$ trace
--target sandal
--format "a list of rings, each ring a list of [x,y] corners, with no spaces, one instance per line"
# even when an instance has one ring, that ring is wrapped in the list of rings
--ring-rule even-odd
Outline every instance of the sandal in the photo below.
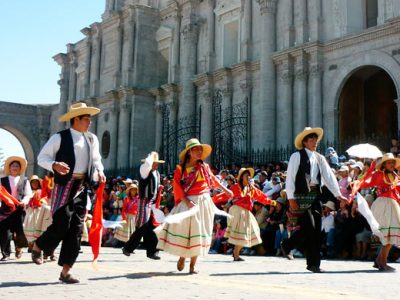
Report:
[[[62,271],[60,274],[59,280],[67,284],[72,284],[81,282],[76,278],[74,278],[71,274],[63,275]]]
[[[39,265],[43,264],[43,259],[41,251],[38,251],[32,250],[31,256],[32,260],[35,264]]]
[[[184,269],[185,263],[185,259],[184,257],[180,257],[177,263],[177,269],[178,271],[182,271]]]

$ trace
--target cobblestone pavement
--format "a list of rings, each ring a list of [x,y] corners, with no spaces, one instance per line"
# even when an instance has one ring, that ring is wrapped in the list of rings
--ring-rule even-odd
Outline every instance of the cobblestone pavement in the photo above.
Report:
[[[400,291],[400,264],[391,264],[399,270],[395,273],[381,273],[372,268],[372,262],[344,261],[323,261],[322,266],[327,272],[322,274],[314,274],[306,271],[304,259],[287,260],[283,258],[254,256],[245,258],[245,262],[232,262],[232,257],[227,255],[210,255],[199,259],[198,264],[199,275],[188,275],[188,261],[183,272],[176,271],[176,257],[160,252],[161,260],[156,261],[146,258],[145,251],[139,250],[129,257],[122,255],[120,249],[112,248],[102,248],[97,271],[92,267],[90,247],[83,247],[83,251],[73,269],[73,274],[80,278],[81,283],[73,285],[61,284],[58,280],[60,269],[54,261],[37,266],[30,262],[30,255],[24,252],[22,260],[10,260],[6,262],[0,262],[0,299],[100,299],[107,297],[114,299],[175,299],[263,299],[398,299]]]

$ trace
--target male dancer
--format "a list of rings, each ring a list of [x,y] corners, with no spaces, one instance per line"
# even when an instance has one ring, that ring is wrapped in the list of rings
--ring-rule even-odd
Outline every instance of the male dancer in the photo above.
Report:
[[[321,228],[321,216],[322,210],[320,200],[322,183],[328,188],[338,200],[348,200],[341,194],[337,180],[326,160],[322,155],[316,152],[317,146],[323,135],[323,129],[307,127],[295,137],[295,146],[298,151],[292,154],[290,158],[287,171],[286,188],[286,192],[289,200],[290,210],[292,214],[298,217],[297,224],[297,229],[292,234],[290,238],[282,241],[282,251],[289,259],[293,259],[288,253],[295,248],[299,248],[303,250],[305,254],[307,262],[307,269],[312,272],[317,273],[324,272],[320,268]]]
[[[53,223],[48,228],[36,241],[32,250],[32,260],[37,264],[43,264],[42,249],[45,253],[51,253],[62,240],[62,245],[58,263],[62,268],[59,280],[65,283],[76,283],[80,281],[69,273],[79,254],[80,244],[86,210],[88,185],[91,179],[105,181],[99,148],[98,138],[92,133],[88,132],[91,121],[91,116],[98,114],[100,109],[93,107],[87,107],[85,103],[76,103],[71,106],[69,111],[59,118],[60,122],[70,121],[71,128],[59,132],[51,137],[38,155],[38,165],[54,173],[55,186],[53,191],[52,202]]]
[[[129,256],[139,245],[141,239],[143,236],[145,247],[146,247],[147,257],[156,260],[161,259],[157,254],[158,250],[156,248],[158,241],[157,237],[153,230],[155,229],[154,221],[154,217],[151,211],[151,206],[156,203],[159,191],[160,181],[160,175],[157,169],[159,164],[166,162],[162,160],[159,160],[159,156],[157,152],[151,152],[143,162],[140,168],[139,191],[140,200],[136,220],[136,230],[122,249],[124,255]]]

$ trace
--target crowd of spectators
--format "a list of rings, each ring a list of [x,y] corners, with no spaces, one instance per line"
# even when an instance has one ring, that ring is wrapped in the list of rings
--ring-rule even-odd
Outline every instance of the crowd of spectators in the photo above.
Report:
[[[322,196],[321,200],[323,204],[322,231],[324,237],[321,252],[323,257],[331,259],[335,258],[346,259],[373,260],[379,247],[379,242],[372,234],[369,226],[365,219],[358,211],[356,200],[349,204],[338,202],[328,190],[322,187]],[[289,236],[292,229],[288,215],[288,203],[285,190],[285,185],[287,161],[257,166],[246,165],[242,167],[253,167],[256,171],[252,183],[270,198],[276,200],[276,206],[264,205],[255,201],[253,212],[260,228],[262,240],[262,244],[249,249],[245,247],[242,251],[241,255],[255,255],[282,256],[280,242]],[[337,177],[342,194],[346,197],[350,194],[354,180],[361,179],[368,170],[371,164],[371,160],[364,160],[348,159],[344,156],[339,156],[333,148],[329,147],[324,155]],[[119,177],[107,179],[103,202],[104,219],[116,223],[121,222],[124,208],[125,191],[130,184],[138,182],[134,179],[119,176]],[[224,235],[228,221],[220,216],[216,216],[214,235],[210,254],[232,254],[233,247],[226,242]],[[174,206],[173,183],[173,174],[162,175],[162,183],[164,187],[161,204],[161,209],[167,215]],[[238,164],[234,164],[223,169],[211,168],[225,186],[229,187],[235,183],[238,171],[242,166]],[[124,243],[114,237],[115,228],[111,227],[104,230],[103,246],[122,247]],[[360,191],[370,206],[376,197],[374,189],[367,189]],[[394,247],[391,259],[398,259],[400,250]],[[302,257],[301,249],[296,249],[292,254],[296,257]],[[229,202],[219,207],[228,211],[231,202]],[[212,196],[220,192],[213,189]]]

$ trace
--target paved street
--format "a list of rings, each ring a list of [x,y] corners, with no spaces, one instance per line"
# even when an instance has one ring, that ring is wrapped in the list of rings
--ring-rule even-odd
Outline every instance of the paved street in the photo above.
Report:
[[[233,262],[229,255],[210,255],[199,260],[198,267],[199,275],[188,275],[188,262],[183,273],[176,271],[176,257],[161,252],[162,261],[147,260],[144,250],[138,250],[129,257],[122,256],[120,249],[110,248],[102,248],[98,270],[94,270],[91,264],[91,254],[89,246],[84,248],[73,271],[81,280],[81,284],[71,285],[61,284],[58,280],[60,269],[54,262],[38,266],[30,262],[30,256],[25,253],[20,261],[11,260],[0,264],[0,299],[99,299],[103,297],[141,299],[172,299],[177,297],[184,299],[269,299],[275,298],[286,299],[397,299],[400,289],[400,264],[393,264],[399,271],[395,273],[381,273],[372,268],[372,262],[340,261],[323,261],[322,266],[327,272],[323,274],[314,274],[305,270],[305,262],[302,258],[291,261],[282,258],[268,257],[245,257],[245,262]]]

